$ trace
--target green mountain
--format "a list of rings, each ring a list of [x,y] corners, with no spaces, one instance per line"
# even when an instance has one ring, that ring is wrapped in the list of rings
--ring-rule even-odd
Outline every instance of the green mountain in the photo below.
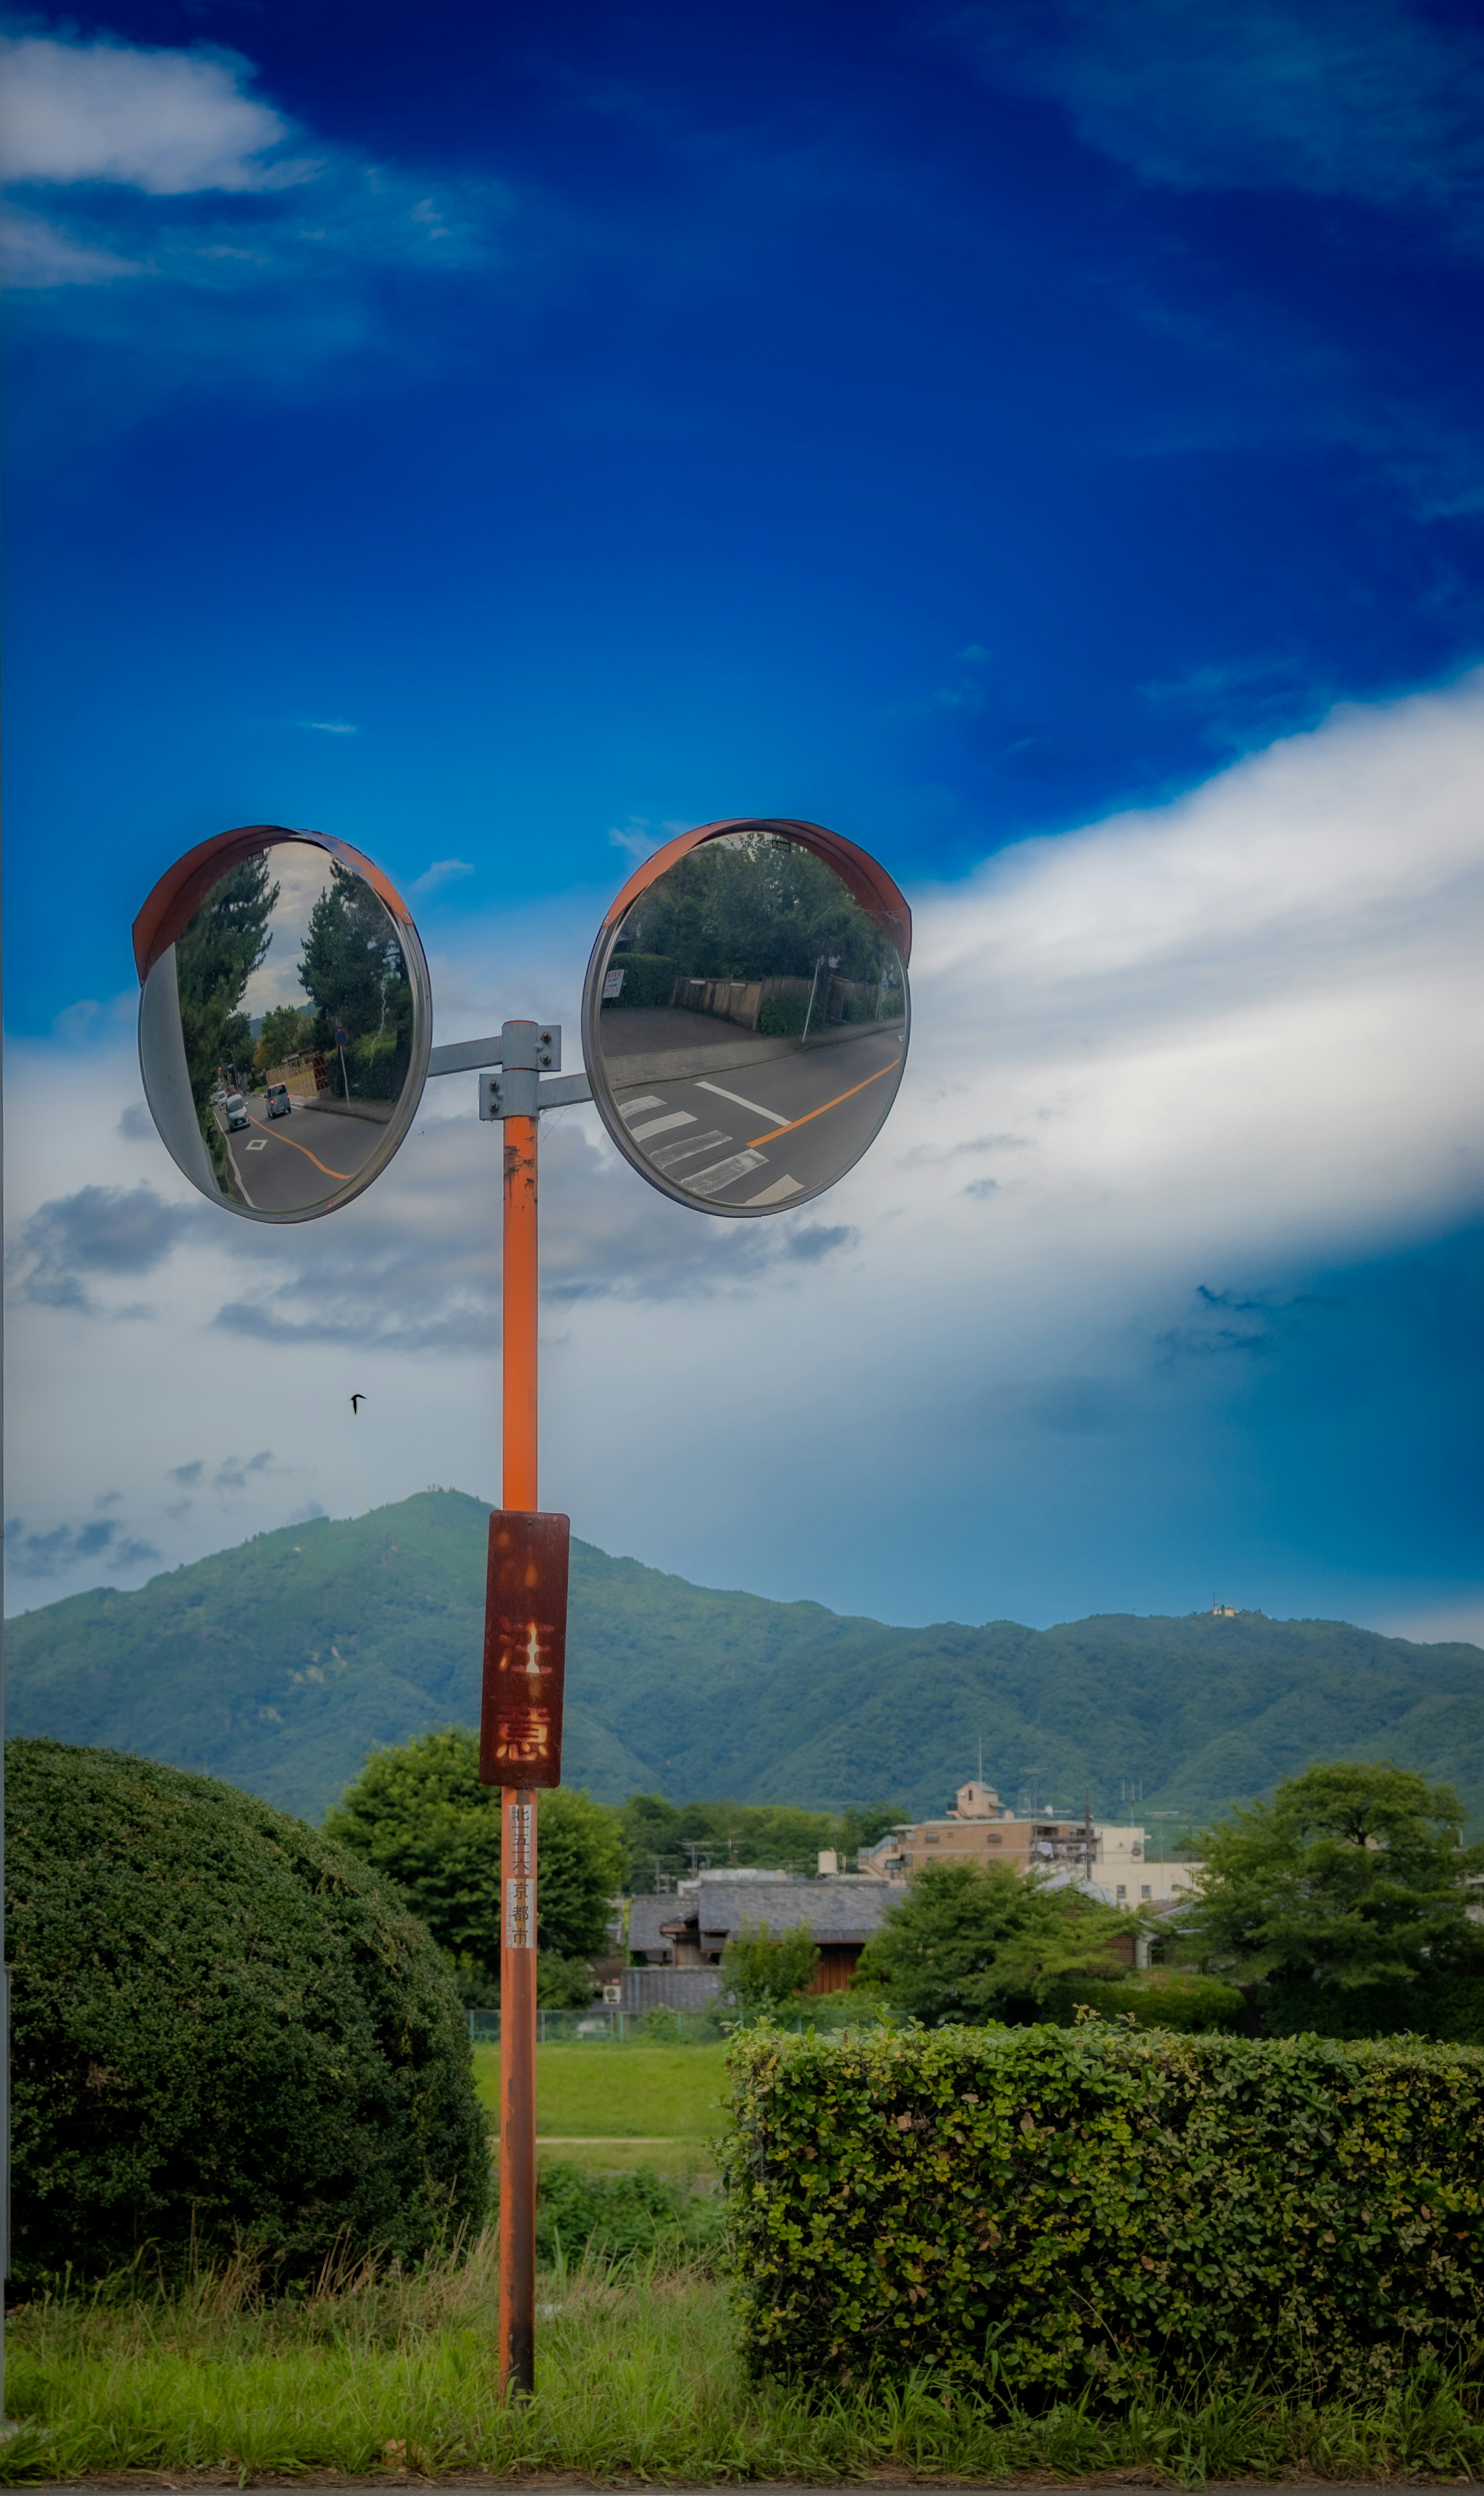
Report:
[[[1113,1615],[1036,1632],[1008,1622],[909,1629],[708,1588],[573,1544],[565,1773],[609,1801],[640,1789],[678,1798],[786,1801],[821,1809],[890,1796],[916,1812],[943,1808],[983,1749],[985,1773],[1010,1800],[1033,1774],[1040,1801],[1118,1815],[1121,1781],[1142,1780],[1144,1800],[1128,1812],[1172,1834],[1320,1758],[1385,1756],[1453,1784],[1484,1821],[1484,1649],[1460,1643],[1422,1646],[1332,1622]],[[336,1797],[369,1750],[446,1720],[478,1721],[487,1510],[463,1494],[431,1491],[345,1523],[323,1519],[263,1536],[154,1579],[135,1594],[97,1590],[21,1616],[8,1624],[9,1731],[123,1748],[225,1778],[311,1819]]]

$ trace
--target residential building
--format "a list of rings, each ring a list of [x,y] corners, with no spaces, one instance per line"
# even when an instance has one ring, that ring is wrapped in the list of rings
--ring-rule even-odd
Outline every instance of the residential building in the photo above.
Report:
[[[1110,1824],[1083,1815],[1044,1813],[1017,1816],[991,1787],[976,1778],[958,1788],[954,1803],[942,1818],[899,1825],[857,1858],[861,1872],[889,1886],[900,1886],[927,1863],[938,1861],[1005,1862],[1017,1871],[1072,1872],[1111,1903],[1164,1913],[1195,1885],[1201,1867],[1152,1856],[1143,1825]]]
[[[673,1894],[638,1895],[631,1903],[628,1940],[631,1957],[636,1967],[719,1968],[727,1939],[743,1930],[765,1924],[773,1936],[806,1925],[820,1951],[811,1990],[818,1995],[848,1988],[864,1947],[893,1902],[887,1885],[878,1878],[847,1874],[803,1881],[783,1872],[733,1868],[699,1872],[694,1879],[678,1881]]]

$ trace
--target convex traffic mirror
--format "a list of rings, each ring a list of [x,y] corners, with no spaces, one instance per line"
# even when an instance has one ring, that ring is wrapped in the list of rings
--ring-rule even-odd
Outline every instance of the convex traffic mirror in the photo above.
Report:
[[[668,844],[632,877],[608,912],[589,964],[583,1009],[584,1056],[595,1102],[620,1151],[660,1191],[698,1210],[728,1216],[757,1216],[802,1203],[833,1184],[864,1154],[884,1122],[900,1085],[909,1039],[910,910],[894,883],[865,852],[818,825],[749,818],[705,826]]]
[[[224,833],[191,851],[161,879],[134,925],[135,952],[141,983],[139,1045],[143,1089],[160,1135],[179,1169],[205,1196],[253,1220],[288,1223],[313,1218],[351,1201],[384,1170],[407,1134],[421,1096],[431,1042],[431,997],[426,964],[416,929],[394,888],[368,859],[343,842],[313,832],[258,825]]]

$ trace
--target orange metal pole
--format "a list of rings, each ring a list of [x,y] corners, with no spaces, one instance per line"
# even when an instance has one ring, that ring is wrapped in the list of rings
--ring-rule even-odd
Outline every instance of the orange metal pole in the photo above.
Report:
[[[535,2388],[536,2150],[537,1796],[532,1791],[502,1789],[502,1881],[499,2341],[501,2398],[530,2397]],[[507,1117],[504,1135],[503,1389],[503,1507],[534,1512],[538,1505],[538,1117]]]

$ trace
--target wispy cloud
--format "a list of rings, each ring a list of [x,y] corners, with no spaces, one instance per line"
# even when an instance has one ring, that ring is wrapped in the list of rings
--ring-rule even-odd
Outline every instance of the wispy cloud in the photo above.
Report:
[[[60,1524],[47,1530],[28,1529],[24,1519],[11,1518],[6,1531],[6,1570],[25,1579],[54,1580],[81,1571],[91,1574],[104,1560],[128,1574],[161,1558],[159,1549],[142,1538],[122,1532],[115,1519],[93,1519],[79,1525]]]
[[[305,719],[300,724],[304,729],[335,736],[355,735],[359,733],[357,724],[345,721],[338,721]]]
[[[410,889],[419,895],[431,894],[449,883],[456,882],[476,872],[472,864],[455,857],[432,862],[412,884]]]
[[[995,83],[1051,98],[1067,109],[1080,137],[1146,180],[1184,189],[1284,189],[1431,214],[1474,247],[1484,241],[1484,39],[1478,25],[1389,0],[992,0],[958,11],[949,23]]]
[[[107,36],[85,40],[56,32],[1,39],[0,164],[19,196],[3,237],[12,284],[32,294],[70,298],[148,281],[144,294],[184,287],[198,296],[275,292],[342,279],[357,265],[397,263],[436,272],[484,261],[508,203],[499,184],[466,177],[435,186],[421,173],[367,159],[335,144],[318,146],[253,90],[255,67],[234,52],[143,47]],[[365,307],[354,316],[342,300],[334,322],[321,320],[322,353],[363,333]],[[63,191],[65,209],[48,203]]]
[[[642,863],[661,845],[665,834],[658,832],[647,817],[630,814],[624,825],[609,827],[607,838],[610,846],[618,850],[634,864]]]
[[[42,1205],[24,1226],[8,1261],[14,1298],[58,1308],[97,1310],[87,1279],[139,1275],[159,1266],[193,1225],[194,1217],[186,1208],[167,1203],[147,1185],[129,1190],[92,1185]],[[133,1304],[110,1312],[121,1317],[147,1314]]]

